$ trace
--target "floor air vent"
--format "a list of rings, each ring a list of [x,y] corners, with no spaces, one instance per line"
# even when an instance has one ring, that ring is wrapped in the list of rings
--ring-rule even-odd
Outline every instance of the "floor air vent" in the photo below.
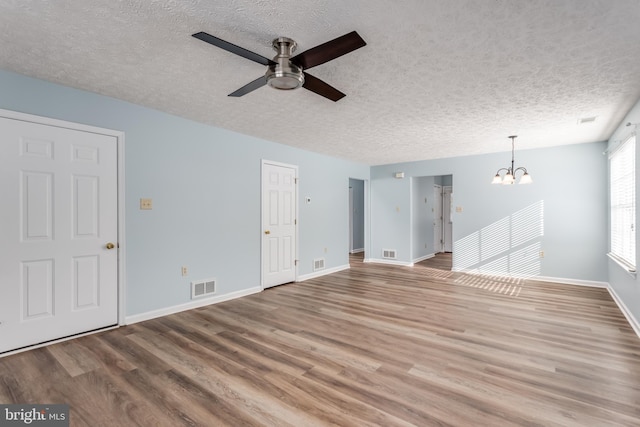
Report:
[[[325,260],[322,258],[318,259],[315,259],[313,263],[314,263],[314,267],[313,270],[315,271],[320,270],[325,268]]]
[[[382,258],[387,259],[396,259],[396,250],[390,249],[383,249],[382,252]]]
[[[216,279],[208,279],[201,281],[195,282],[191,282],[191,298],[193,299],[198,298],[215,293],[216,283]]]

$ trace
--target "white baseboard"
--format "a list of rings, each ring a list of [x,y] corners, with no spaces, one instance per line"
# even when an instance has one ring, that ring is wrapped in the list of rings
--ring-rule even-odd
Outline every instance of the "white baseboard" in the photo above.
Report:
[[[350,265],[346,265],[340,266],[328,269],[324,269],[307,274],[298,276],[296,282],[302,282],[311,279],[334,273],[345,270],[350,268]]]
[[[128,325],[184,311],[201,307],[226,301],[242,297],[261,292],[263,288],[259,287],[251,288],[222,295],[190,301],[190,302],[160,309],[125,317],[125,324]]]
[[[609,287],[608,282],[593,281],[587,280],[563,278],[544,276],[517,276],[506,274],[502,274],[498,272],[484,272],[473,269],[466,269],[452,268],[452,271],[476,275],[504,278],[507,279],[532,280],[554,283],[561,284],[584,286],[590,287],[607,288]]]
[[[435,253],[431,253],[421,257],[417,258],[413,260],[413,264],[429,259],[435,257]]]
[[[633,315],[628,309],[622,300],[617,294],[613,288],[609,285],[607,288],[612,298],[623,314],[638,337],[640,338],[640,323]]]
[[[606,288],[614,301],[627,320],[638,337],[640,338],[640,323],[628,309],[622,300],[608,282],[582,280],[562,278],[542,276],[534,276],[522,279],[528,280],[527,279],[554,283],[563,284],[583,286],[589,287]],[[455,271],[472,274],[483,274],[476,271],[457,269]],[[511,277],[506,275],[502,277]]]
[[[533,276],[528,279],[542,281],[554,283],[574,285],[592,287],[605,288],[609,288],[609,283],[605,282],[584,280],[575,279],[561,278],[541,276]]]
[[[360,248],[358,249],[354,249],[349,252],[352,254],[364,252],[364,248]]]
[[[366,262],[372,263],[387,264],[391,265],[404,266],[411,267],[414,265],[413,262],[397,261],[398,260],[382,259],[370,258],[363,261]]]

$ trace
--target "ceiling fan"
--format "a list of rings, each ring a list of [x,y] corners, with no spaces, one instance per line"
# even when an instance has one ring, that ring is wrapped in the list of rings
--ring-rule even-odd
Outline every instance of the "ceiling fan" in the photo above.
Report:
[[[194,37],[230,52],[268,67],[265,74],[228,95],[234,97],[239,97],[251,92],[265,85],[282,90],[290,90],[302,87],[335,102],[347,95],[318,78],[308,74],[305,70],[322,64],[342,56],[366,45],[365,41],[354,31],[293,56],[292,55],[298,45],[295,41],[286,37],[280,37],[273,40],[272,45],[277,54],[272,60],[204,32],[199,32],[192,35]]]

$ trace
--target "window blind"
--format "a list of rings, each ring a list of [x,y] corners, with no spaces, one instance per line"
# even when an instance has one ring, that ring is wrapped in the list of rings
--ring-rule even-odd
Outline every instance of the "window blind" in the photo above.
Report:
[[[610,235],[611,255],[626,266],[631,271],[635,271],[636,257],[636,237],[635,174],[635,155],[636,137],[634,134],[624,142],[610,155],[610,220],[611,226]]]

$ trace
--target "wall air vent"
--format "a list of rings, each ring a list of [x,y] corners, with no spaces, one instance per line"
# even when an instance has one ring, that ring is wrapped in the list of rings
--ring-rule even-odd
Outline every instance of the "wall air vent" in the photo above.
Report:
[[[325,268],[325,262],[324,258],[319,258],[321,259],[314,259],[313,264],[313,271],[321,270]]]
[[[382,258],[385,259],[396,259],[396,250],[394,249],[383,249],[382,252]]]
[[[207,280],[197,281],[191,282],[191,298],[194,299],[213,294],[215,293],[216,285],[216,279],[205,279]]]

